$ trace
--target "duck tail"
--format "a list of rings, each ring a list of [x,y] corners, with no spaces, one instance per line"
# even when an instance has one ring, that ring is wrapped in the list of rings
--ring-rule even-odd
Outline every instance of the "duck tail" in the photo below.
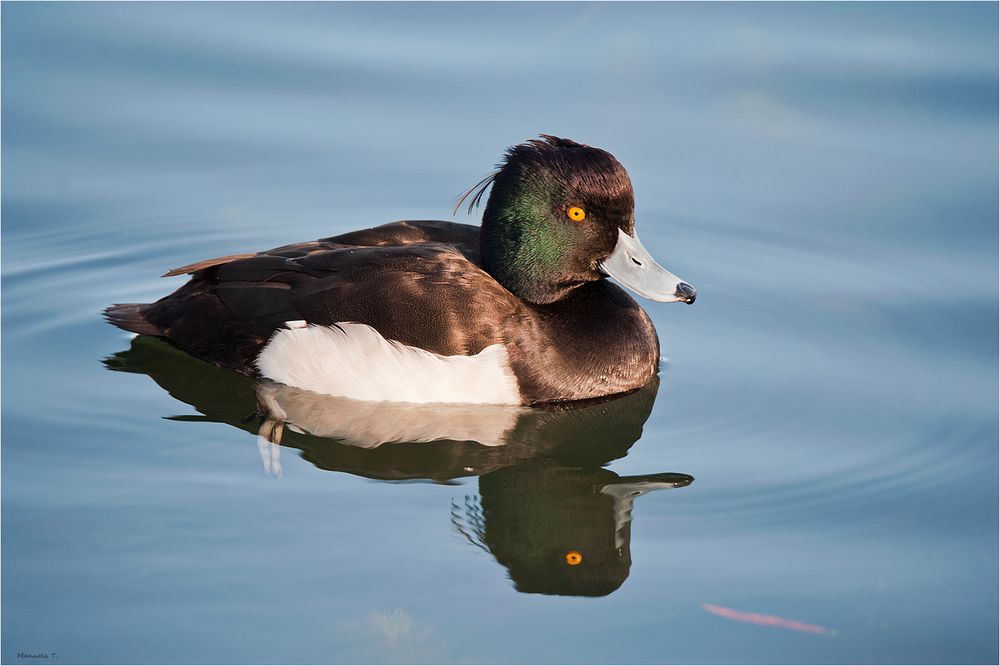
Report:
[[[130,303],[132,304],[115,304],[105,309],[103,313],[108,322],[124,330],[143,335],[163,336],[163,331],[146,318],[146,310],[149,308],[149,304]]]

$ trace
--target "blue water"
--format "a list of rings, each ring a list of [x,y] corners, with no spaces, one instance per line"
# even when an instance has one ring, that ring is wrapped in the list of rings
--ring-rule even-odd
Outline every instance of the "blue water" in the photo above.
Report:
[[[373,4],[3,3],[2,10],[2,662],[7,663],[302,663],[335,662],[614,663],[996,663],[998,659],[998,315],[997,4],[768,4]],[[257,446],[254,386],[104,324],[99,313],[109,303],[155,300],[184,281],[156,277],[170,268],[212,256],[258,250],[403,218],[450,219],[454,197],[489,171],[506,147],[543,131],[609,149],[629,169],[636,191],[638,229],[653,255],[700,290],[695,306],[644,303],[661,336],[665,359],[658,386],[631,399],[564,414],[518,416],[520,429],[500,448],[459,440],[372,448],[289,432],[280,447]],[[630,519],[613,490],[652,479],[673,481],[634,500]],[[578,550],[585,560],[571,571],[559,559]],[[596,570],[586,584],[565,577]]]

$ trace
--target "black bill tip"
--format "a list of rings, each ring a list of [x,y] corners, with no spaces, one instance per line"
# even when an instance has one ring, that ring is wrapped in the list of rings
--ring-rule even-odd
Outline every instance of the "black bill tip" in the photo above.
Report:
[[[675,294],[679,300],[688,304],[693,304],[695,301],[697,296],[697,292],[695,288],[685,282],[681,282],[677,286]]]

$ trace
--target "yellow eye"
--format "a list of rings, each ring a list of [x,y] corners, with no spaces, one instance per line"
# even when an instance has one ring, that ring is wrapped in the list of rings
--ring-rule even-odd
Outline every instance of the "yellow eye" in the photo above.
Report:
[[[583,557],[581,553],[577,551],[571,551],[565,554],[565,560],[567,564],[571,566],[575,566],[581,564],[583,560]]]
[[[576,222],[582,222],[586,217],[586,212],[581,207],[573,206],[567,209],[567,217],[572,220]]]

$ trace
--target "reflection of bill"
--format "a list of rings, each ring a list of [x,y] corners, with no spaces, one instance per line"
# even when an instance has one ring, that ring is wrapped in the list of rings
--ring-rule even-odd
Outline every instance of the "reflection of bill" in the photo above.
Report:
[[[463,507],[453,506],[452,522],[471,542],[491,552],[522,592],[592,596],[609,594],[621,585],[630,572],[630,526],[633,499],[653,490],[689,485],[691,476],[669,473],[621,477],[601,466],[624,456],[641,435],[657,394],[658,379],[628,395],[594,401],[534,407],[442,405],[367,402],[324,396],[274,383],[258,382],[199,361],[158,339],[139,336],[129,349],[106,360],[109,369],[147,374],[174,397],[195,407],[204,417],[174,417],[182,420],[224,422],[257,435],[266,472],[280,474],[280,448],[293,447],[318,468],[386,480],[427,479],[443,483],[459,477],[480,476],[479,499],[468,498]]]

